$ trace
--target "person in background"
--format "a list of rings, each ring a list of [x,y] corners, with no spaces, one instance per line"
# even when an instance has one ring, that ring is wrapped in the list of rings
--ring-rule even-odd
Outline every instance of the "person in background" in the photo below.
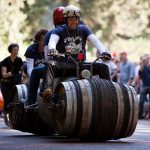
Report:
[[[142,84],[140,92],[139,107],[139,119],[143,119],[143,110],[144,102],[147,101],[148,101],[147,96],[149,97],[149,101],[150,99],[150,56],[149,54],[145,54],[145,55],[141,57],[141,61],[139,73],[140,78],[142,82]]]
[[[114,61],[115,57],[112,57],[112,59],[108,61],[104,62],[104,60],[103,63],[106,63],[104,64],[108,65],[110,74],[110,77],[112,81],[117,82],[117,76],[119,69],[117,65],[116,65]]]
[[[7,111],[11,96],[12,89],[14,85],[21,84],[21,82],[23,71],[23,63],[21,58],[19,56],[18,58],[19,45],[15,43],[13,43],[8,46],[8,50],[10,54],[11,55],[7,57],[1,62],[2,68],[2,73],[1,86],[1,90],[4,100],[4,111]]]
[[[119,67],[120,73],[119,78],[119,82],[121,82],[121,83],[129,85],[129,86],[132,85],[132,82],[134,78],[135,71],[135,67],[133,63],[129,61],[127,57],[127,53],[124,51],[123,50],[120,54],[120,63]]]
[[[142,57],[141,55],[139,63],[136,64],[135,69],[135,74],[133,82],[133,86],[135,89],[138,95],[140,93],[140,89],[142,84],[142,82],[140,78],[139,72],[141,63],[142,63]]]

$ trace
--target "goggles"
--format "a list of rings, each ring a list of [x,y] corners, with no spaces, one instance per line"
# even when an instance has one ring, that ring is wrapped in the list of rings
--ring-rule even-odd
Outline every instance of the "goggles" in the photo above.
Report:
[[[70,10],[66,12],[66,17],[80,17],[81,16],[80,11]]]

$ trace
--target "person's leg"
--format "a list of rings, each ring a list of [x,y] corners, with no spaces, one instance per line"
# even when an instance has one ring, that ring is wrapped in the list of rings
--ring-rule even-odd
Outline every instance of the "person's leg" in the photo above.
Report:
[[[142,87],[140,92],[139,105],[139,119],[142,119],[143,117],[143,111],[144,103],[147,99],[145,89],[146,88]]]
[[[55,70],[57,69],[53,69],[56,67],[50,63],[45,66],[43,81],[41,92],[48,88],[51,88],[52,90],[54,78],[55,74]]]
[[[46,66],[39,66],[41,67],[37,67],[33,69],[30,77],[30,82],[28,90],[28,97],[27,104],[30,105],[35,103],[37,99],[37,92],[39,87],[40,79],[42,79],[44,75],[45,67]]]
[[[150,88],[149,86],[148,93],[148,100],[150,103]]]
[[[49,63],[47,63],[44,69],[43,74],[43,81],[42,86],[40,90],[40,94],[43,98],[43,102],[47,102],[49,99],[49,98],[52,94],[52,89],[54,77],[53,68],[51,64]]]

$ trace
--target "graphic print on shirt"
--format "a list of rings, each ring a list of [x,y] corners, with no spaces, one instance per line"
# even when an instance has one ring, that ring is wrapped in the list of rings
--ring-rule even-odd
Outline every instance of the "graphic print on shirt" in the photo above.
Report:
[[[37,66],[35,67],[40,66],[44,66],[45,60],[43,59],[36,59],[34,62],[34,66]]]
[[[68,37],[64,39],[65,47],[66,51],[69,50],[71,51],[71,54],[74,54],[72,55],[77,54],[78,54],[79,51],[82,50],[82,37],[80,36],[77,36],[73,37]]]

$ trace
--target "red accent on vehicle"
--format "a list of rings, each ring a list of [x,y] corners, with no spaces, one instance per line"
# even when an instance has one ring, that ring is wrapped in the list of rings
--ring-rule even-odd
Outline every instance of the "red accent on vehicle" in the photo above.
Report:
[[[78,54],[78,60],[81,60],[81,62],[84,58],[83,50],[82,52],[81,50]]]

